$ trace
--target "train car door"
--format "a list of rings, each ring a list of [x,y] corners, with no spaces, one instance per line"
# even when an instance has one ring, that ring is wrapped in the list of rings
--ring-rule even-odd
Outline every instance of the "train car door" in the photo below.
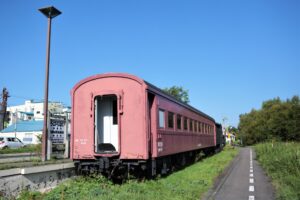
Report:
[[[118,152],[119,148],[118,127],[118,114],[117,99],[116,95],[107,95],[103,96],[97,96],[95,99],[95,152],[100,153],[114,152]]]
[[[154,103],[155,95],[149,92],[148,93],[148,108],[147,112],[148,116],[148,133],[147,137],[148,141],[148,149],[149,157],[153,156],[152,155],[152,137],[154,130],[154,126],[152,124],[154,119],[152,119],[153,114],[155,111],[153,107]]]

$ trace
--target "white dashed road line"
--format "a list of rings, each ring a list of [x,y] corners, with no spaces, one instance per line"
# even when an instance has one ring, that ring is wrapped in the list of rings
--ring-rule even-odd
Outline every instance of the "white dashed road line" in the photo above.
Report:
[[[249,200],[255,200],[255,197],[253,196],[249,196]]]
[[[254,179],[253,176],[254,178],[253,167],[252,152],[251,148],[250,151],[250,165],[249,176],[253,178],[251,178],[249,179],[249,183],[252,184],[254,183]],[[254,190],[254,185],[249,185],[249,192],[254,192],[255,188]],[[255,196],[251,195],[249,195],[249,200],[255,200]]]
[[[252,192],[254,192],[254,186],[250,185],[249,187],[249,191]]]

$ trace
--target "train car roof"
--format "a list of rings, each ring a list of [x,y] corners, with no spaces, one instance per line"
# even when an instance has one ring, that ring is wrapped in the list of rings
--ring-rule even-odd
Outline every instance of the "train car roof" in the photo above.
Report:
[[[197,109],[193,107],[188,104],[177,99],[171,95],[161,89],[150,83],[144,80],[144,81],[148,87],[148,91],[149,90],[166,98],[170,100],[187,108],[207,118],[215,122],[215,121],[212,117]]]

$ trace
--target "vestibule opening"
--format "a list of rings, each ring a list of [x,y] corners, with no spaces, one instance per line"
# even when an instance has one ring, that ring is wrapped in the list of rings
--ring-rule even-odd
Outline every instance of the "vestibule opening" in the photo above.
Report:
[[[116,95],[105,95],[101,96],[96,96],[94,101],[95,107],[95,153],[105,153],[118,152],[119,147],[118,126],[118,103]]]

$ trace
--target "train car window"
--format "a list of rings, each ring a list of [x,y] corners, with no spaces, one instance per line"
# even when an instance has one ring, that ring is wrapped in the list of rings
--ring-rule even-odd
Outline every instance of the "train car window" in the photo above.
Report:
[[[165,112],[163,110],[159,110],[159,128],[165,128]]]
[[[198,132],[201,133],[201,124],[202,123],[198,122]]]
[[[168,112],[168,128],[174,128],[174,113],[170,112]]]
[[[200,121],[199,127],[200,125],[199,130],[200,128],[200,133],[202,133],[202,123]]]
[[[190,125],[189,129],[192,133],[193,129],[193,123],[192,119],[189,119],[190,123],[189,122]]]
[[[197,131],[196,130],[196,122],[197,121],[193,120],[193,132]]]
[[[177,115],[177,129],[180,130],[181,130],[181,123],[182,119],[181,121],[181,115]]]
[[[117,125],[118,123],[118,115],[117,104],[117,100],[113,100],[112,102],[113,106],[113,125]]]
[[[184,119],[184,130],[188,130],[188,120],[185,116]]]
[[[197,132],[197,123],[198,125],[197,121],[194,121],[194,132]]]

